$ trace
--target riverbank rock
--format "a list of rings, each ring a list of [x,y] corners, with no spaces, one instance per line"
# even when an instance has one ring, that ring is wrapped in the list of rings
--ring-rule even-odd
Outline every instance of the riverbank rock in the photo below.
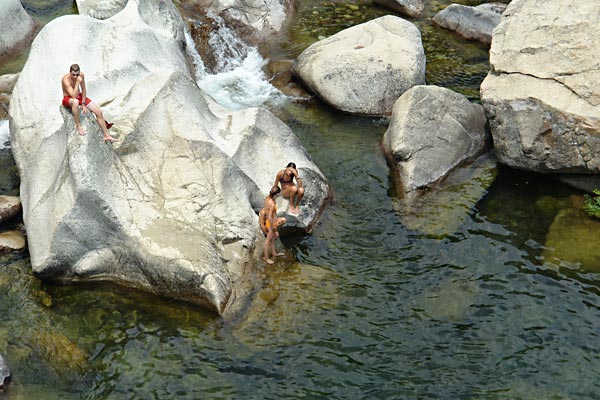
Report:
[[[15,216],[20,213],[22,208],[21,203],[19,197],[15,196],[0,195],[0,223],[2,223],[9,219],[13,218]]]
[[[348,113],[372,115],[389,115],[398,97],[411,87],[425,82],[425,57],[419,30],[415,25],[401,18],[393,16],[385,16],[344,30],[330,37],[313,44],[300,54],[293,66],[293,72],[309,89],[334,108]]]
[[[8,383],[11,377],[11,373],[9,368],[7,364],[2,355],[0,355],[0,390],[3,391]]]
[[[3,0],[0,4],[0,60],[12,52],[27,44],[32,39],[36,29],[35,23],[23,7],[19,0]]]
[[[289,22],[290,17],[293,11],[293,0],[198,0],[198,5],[205,10],[220,16],[232,26],[241,36],[261,41],[268,39],[272,39],[275,34],[282,32]]]
[[[456,4],[452,4],[434,16],[433,21],[438,25],[444,28],[455,31],[462,36],[468,39],[473,39],[485,43],[490,44],[492,40],[492,34],[493,30],[500,22],[500,18],[507,5],[502,3],[487,3],[473,7]]]
[[[583,0],[575,7],[567,0],[548,0],[541,8],[539,2],[534,0],[512,1],[501,18],[501,22],[496,29],[490,51],[490,61],[492,69],[481,85],[481,97],[493,137],[495,150],[500,162],[515,168],[545,173],[600,173],[600,158],[596,157],[600,150],[600,59],[596,56],[600,51],[600,34],[597,22],[600,17],[600,2],[592,0]]]
[[[125,8],[128,0],[76,0],[78,11],[80,15],[85,15],[102,20],[109,18],[113,16]]]
[[[26,237],[21,232],[17,231],[7,231],[3,232],[0,232],[0,254],[6,254],[15,251],[23,251],[26,247]]]
[[[61,17],[47,24],[36,39],[14,90],[10,108],[12,149],[21,175],[21,197],[33,271],[40,278],[68,282],[106,280],[203,305],[222,314],[249,293],[237,292],[248,269],[253,265],[252,253],[260,234],[257,212],[261,207],[278,171],[292,159],[302,168],[310,198],[319,206],[308,211],[297,224],[298,228],[311,229],[326,203],[330,193],[318,189],[329,186],[291,130],[271,113],[263,109],[253,108],[234,112],[218,105],[198,88],[182,45],[183,21],[164,11],[165,0],[130,1],[123,11],[104,21],[75,15]],[[111,131],[120,141],[112,146],[101,142],[101,134],[92,114],[82,115],[82,124],[89,134],[80,137],[76,132],[72,115],[60,105],[59,81],[72,62],[79,62],[86,76],[88,95],[103,108],[104,115],[115,124]]]
[[[389,126],[383,137],[383,147],[397,187],[401,192],[408,193],[424,188],[443,179],[454,169],[464,163],[472,161],[485,151],[487,143],[486,124],[483,108],[477,104],[470,103],[466,97],[447,89],[435,86],[415,86],[402,95],[395,104]]]
[[[405,15],[412,17],[421,17],[424,12],[424,7],[423,0],[373,0],[374,4],[378,4],[391,9]]]

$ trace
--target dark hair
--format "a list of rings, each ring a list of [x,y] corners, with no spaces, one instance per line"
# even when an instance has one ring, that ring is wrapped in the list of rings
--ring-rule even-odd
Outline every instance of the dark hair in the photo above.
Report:
[[[290,164],[289,162],[286,168],[293,167],[291,168],[297,169],[296,164],[294,162],[290,162]]]
[[[70,66],[70,70],[71,72],[75,72],[80,71],[80,68],[78,64],[73,64]]]
[[[270,191],[269,196],[269,197],[273,198],[275,196],[280,193],[281,190],[279,186],[273,186]]]

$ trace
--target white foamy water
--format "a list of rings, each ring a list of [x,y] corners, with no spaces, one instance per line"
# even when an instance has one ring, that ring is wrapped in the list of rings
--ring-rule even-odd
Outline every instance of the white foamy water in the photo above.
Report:
[[[225,26],[221,18],[213,15],[212,17],[219,25],[219,29],[211,33],[209,44],[214,51],[219,56],[214,74],[208,73],[200,56],[197,52],[191,35],[186,32],[187,48],[196,68],[196,79],[198,86],[202,89],[220,104],[232,110],[236,110],[263,105],[267,103],[278,104],[284,101],[286,97],[267,81],[263,68],[267,62],[260,54],[256,48],[249,46],[236,36],[232,30]]]
[[[10,148],[10,138],[9,125],[9,121],[7,120],[0,120],[0,149]]]

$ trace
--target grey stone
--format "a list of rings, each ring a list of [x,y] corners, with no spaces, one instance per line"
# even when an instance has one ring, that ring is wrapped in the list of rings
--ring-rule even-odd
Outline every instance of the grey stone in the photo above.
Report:
[[[35,22],[24,9],[19,0],[2,0],[0,3],[0,59],[8,53],[15,50],[24,43],[28,43],[35,31]]]
[[[397,98],[411,87],[425,82],[425,57],[419,30],[414,24],[401,18],[393,16],[385,16],[344,30],[330,37],[313,44],[300,54],[293,66],[293,73],[313,92],[331,106],[347,113],[373,115],[389,115]]]
[[[415,86],[402,95],[395,104],[388,129],[384,134],[383,147],[398,188],[407,193],[425,188],[443,179],[453,170],[464,163],[472,161],[485,151],[487,143],[486,124],[483,108],[477,104],[470,103],[465,96],[437,86]]]
[[[493,30],[499,23],[501,14],[506,9],[506,4],[500,3],[487,3],[474,7],[466,6],[458,4],[452,4],[434,16],[433,21],[440,26],[455,31],[462,36],[469,39],[474,39],[486,43],[491,43]]]
[[[15,196],[0,195],[0,223],[12,218],[21,212],[22,206],[19,197]]]
[[[11,373],[9,368],[7,364],[2,355],[0,355],[0,390],[4,390],[9,381],[11,377]]]
[[[499,161],[514,168],[546,173],[574,173],[595,174],[600,173],[600,160],[597,156],[600,150],[600,60],[597,56],[600,52],[600,34],[597,22],[600,18],[600,2],[593,0],[583,0],[574,8],[571,2],[564,0],[550,0],[542,2],[535,0],[521,0],[510,3],[495,30],[490,52],[491,71],[481,85],[481,99],[490,124],[495,150]]]
[[[402,14],[412,17],[421,17],[424,12],[424,7],[423,0],[373,0],[373,2],[389,8]]]

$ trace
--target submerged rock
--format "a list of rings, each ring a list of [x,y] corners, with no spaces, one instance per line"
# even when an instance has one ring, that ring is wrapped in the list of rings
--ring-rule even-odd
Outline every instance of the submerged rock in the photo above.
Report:
[[[402,14],[407,15],[411,17],[421,17],[424,12],[424,7],[423,0],[373,0],[373,2],[389,8]]]
[[[546,238],[543,254],[545,262],[558,266],[562,266],[579,269],[591,272],[600,272],[600,249],[597,244],[600,240],[600,220],[594,218],[587,215],[581,208],[569,207],[559,211],[549,229]]]
[[[310,231],[328,200],[329,188],[326,180],[288,127],[267,110],[255,108],[233,112],[218,105],[197,87],[184,50],[184,23],[172,4],[163,0],[149,0],[141,2],[130,1],[121,12],[103,21],[75,15],[61,17],[49,23],[34,41],[29,58],[14,89],[10,107],[12,148],[21,176],[21,197],[33,271],[40,278],[67,282],[107,280],[166,296],[194,302],[220,313],[226,312],[246,265],[253,265],[252,250],[261,236],[257,215],[278,171],[290,161],[296,162],[309,188],[305,200],[313,206],[294,223],[297,230]],[[57,99],[58,78],[67,72],[70,64],[79,61],[86,76],[88,95],[103,108],[104,115],[115,124],[111,132],[120,139],[112,146],[101,142],[101,133],[91,113],[82,115],[82,124],[89,134],[77,136],[72,116]],[[61,39],[67,36],[73,39],[68,43]],[[235,301],[245,299],[242,292]]]
[[[9,368],[7,364],[2,355],[0,355],[0,390],[3,391],[8,383],[11,377],[11,373]]]
[[[499,161],[514,168],[546,173],[600,173],[600,159],[596,156],[600,151],[600,60],[597,56],[600,51],[600,36],[597,22],[600,18],[600,2],[593,0],[581,0],[575,8],[568,0],[548,0],[540,8],[540,2],[533,0],[512,1],[502,16],[500,24],[495,30],[490,52],[490,61],[492,69],[481,85],[481,99],[490,124],[495,150]]]
[[[409,193],[426,187],[443,179],[450,172],[462,164],[472,161],[485,151],[488,140],[485,117],[482,106],[470,103],[466,97],[447,89],[435,86],[415,86],[402,95],[395,104],[389,126],[383,138],[383,147],[397,187],[404,193]]]
[[[419,30],[415,25],[401,18],[393,16],[385,16],[344,30],[330,37],[313,44],[300,54],[293,66],[293,72],[309,89],[334,108],[348,113],[374,115],[387,115],[391,112],[395,102],[404,92],[413,86],[425,83],[425,57]]]
[[[494,29],[500,22],[501,15],[506,8],[506,4],[500,3],[487,3],[474,7],[466,6],[458,4],[452,4],[434,16],[433,21],[440,26],[455,31],[462,36],[468,39],[474,39],[489,44],[492,40],[492,33]]]
[[[2,0],[0,3],[0,60],[9,53],[28,43],[32,38],[35,31],[35,23],[22,6],[20,0]]]

